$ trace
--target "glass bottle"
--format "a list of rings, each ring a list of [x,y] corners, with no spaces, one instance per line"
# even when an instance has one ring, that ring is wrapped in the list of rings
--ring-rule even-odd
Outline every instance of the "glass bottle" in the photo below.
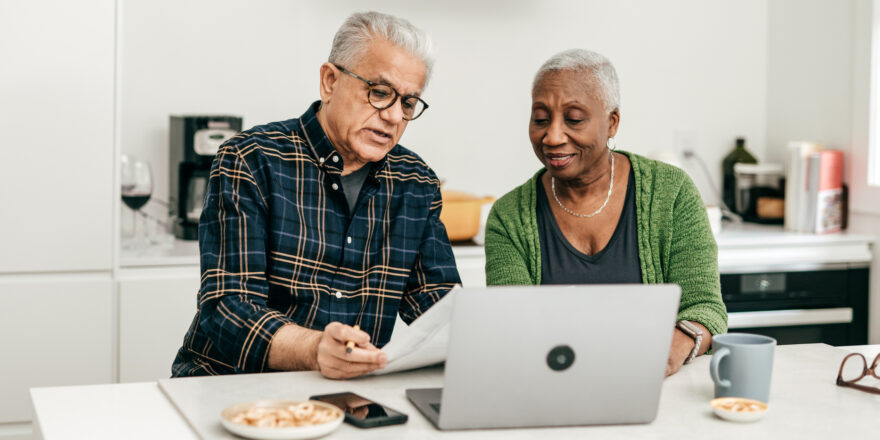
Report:
[[[736,181],[734,171],[734,164],[739,163],[756,164],[757,160],[745,147],[745,139],[741,137],[736,139],[736,146],[722,161],[723,186],[722,197],[724,204],[732,211],[736,210],[735,202],[736,186]]]

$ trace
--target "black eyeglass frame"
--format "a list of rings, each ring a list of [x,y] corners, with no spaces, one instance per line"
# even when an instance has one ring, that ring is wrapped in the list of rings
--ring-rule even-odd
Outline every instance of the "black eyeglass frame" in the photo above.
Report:
[[[849,387],[873,394],[880,394],[880,388],[864,385],[857,384],[858,381],[869,375],[870,375],[880,380],[879,372],[877,370],[880,363],[880,354],[877,355],[869,367],[866,357],[860,353],[851,353],[842,360],[836,383],[838,386]],[[843,380],[843,370],[844,366],[849,359],[856,356],[861,358],[863,362],[863,370],[861,374],[858,378],[851,380]]]
[[[369,85],[368,94],[367,98],[370,105],[378,110],[384,110],[390,108],[397,102],[398,98],[402,101],[406,100],[410,98],[414,98],[422,103],[423,107],[419,113],[410,118],[406,117],[404,113],[403,119],[410,121],[414,120],[421,116],[430,106],[418,96],[414,95],[401,95],[392,85],[377,83],[364,78],[346,69],[336,63],[332,64],[342,72],[358,79]],[[394,93],[394,97],[386,107],[380,107],[373,103],[371,97],[373,89],[378,86],[390,88]]]

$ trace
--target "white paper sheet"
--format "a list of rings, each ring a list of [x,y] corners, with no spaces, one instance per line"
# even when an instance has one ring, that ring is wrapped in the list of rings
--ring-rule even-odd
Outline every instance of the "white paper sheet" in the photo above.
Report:
[[[373,374],[379,375],[408,370],[436,364],[446,360],[449,334],[449,324],[455,295],[460,286],[456,285],[453,289],[411,324],[408,326],[401,322],[395,326],[391,339],[382,349],[389,359],[386,368],[374,372]]]

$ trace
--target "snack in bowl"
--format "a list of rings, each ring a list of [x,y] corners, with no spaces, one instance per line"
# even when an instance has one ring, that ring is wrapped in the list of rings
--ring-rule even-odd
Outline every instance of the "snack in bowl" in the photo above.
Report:
[[[726,420],[741,422],[749,422],[758,420],[764,416],[768,409],[768,407],[765,403],[752,399],[732,397],[714,398],[710,403],[716,415]]]
[[[334,430],[342,423],[344,416],[341,410],[334,406],[322,402],[312,401],[262,400],[233,405],[223,410],[221,414],[221,423],[227,430],[241,436],[256,439],[301,439],[314,438],[325,435]]]

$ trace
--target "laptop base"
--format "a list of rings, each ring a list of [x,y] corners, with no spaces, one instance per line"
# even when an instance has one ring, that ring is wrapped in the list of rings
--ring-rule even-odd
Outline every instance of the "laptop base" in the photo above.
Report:
[[[418,388],[416,389],[406,389],[406,396],[429,421],[431,421],[435,427],[439,429],[440,404],[442,400],[442,388]]]

